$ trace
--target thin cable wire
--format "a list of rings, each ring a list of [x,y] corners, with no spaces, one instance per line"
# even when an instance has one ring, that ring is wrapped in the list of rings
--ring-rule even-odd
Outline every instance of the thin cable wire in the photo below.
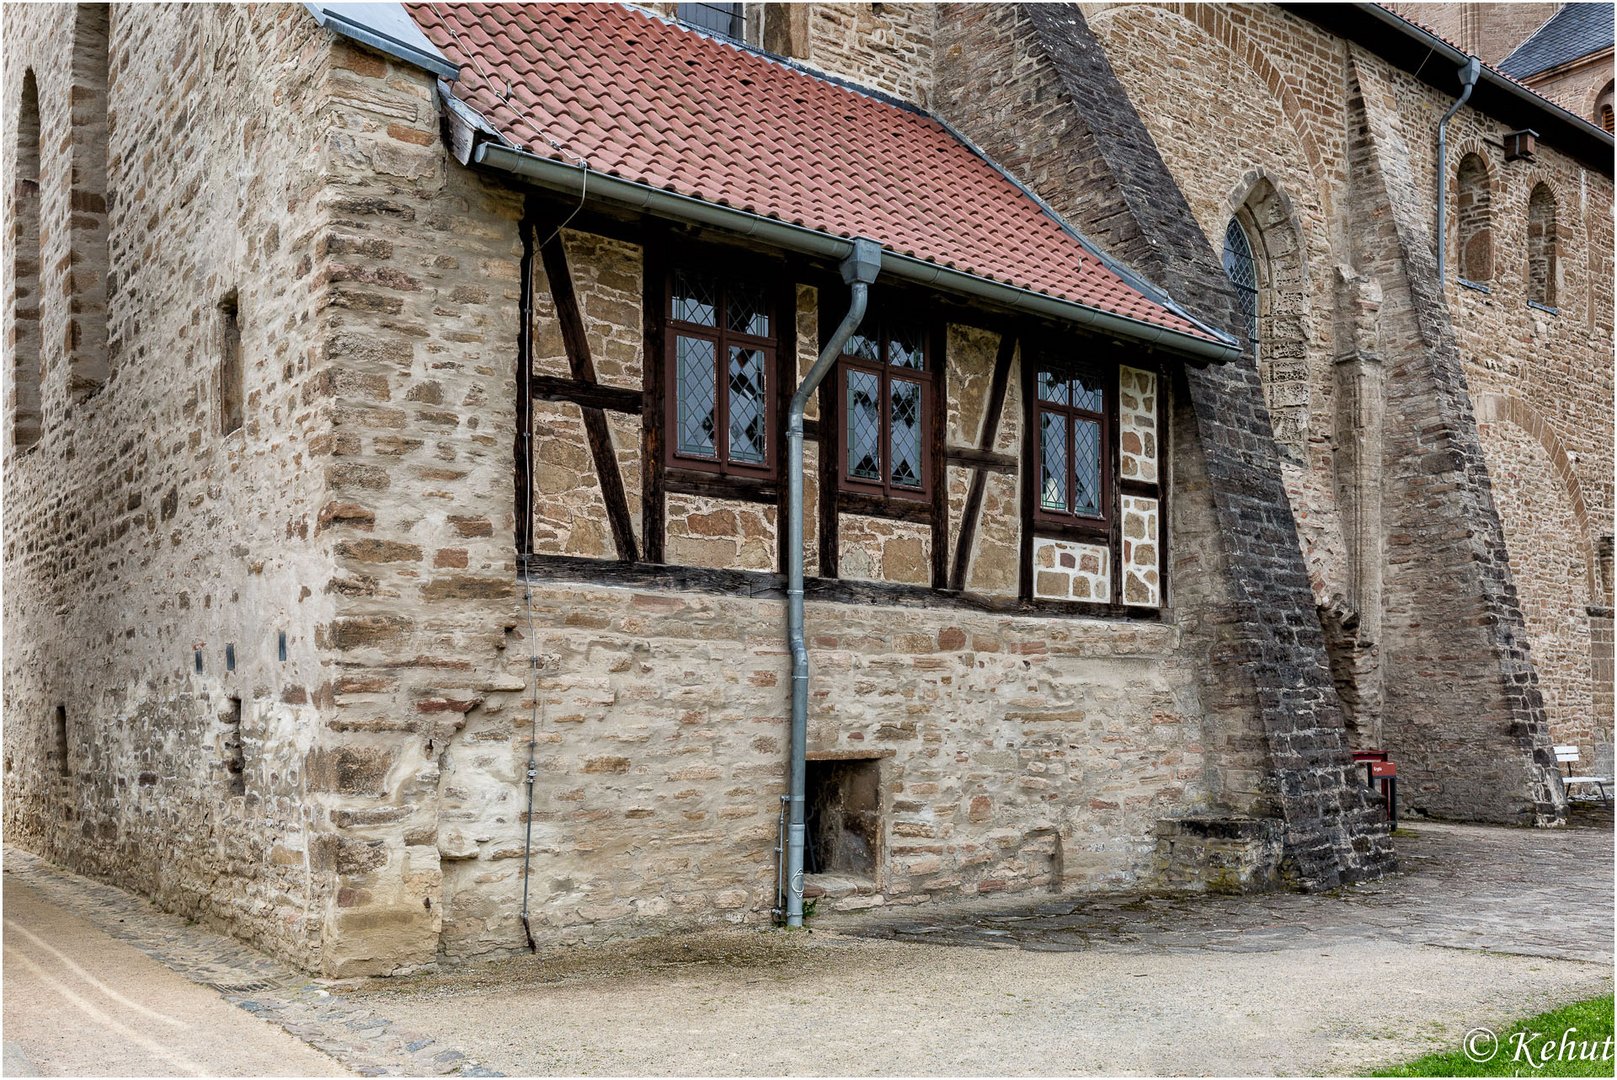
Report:
[[[538,952],[531,926],[530,898],[532,829],[537,773],[537,736],[543,714],[540,680],[541,663],[534,613],[531,567],[531,541],[520,556],[524,582],[524,606],[529,646],[529,668],[531,673],[530,732],[525,775],[527,802],[525,818],[521,921],[530,951]],[[572,210],[537,247],[523,253],[529,264],[538,251],[553,242],[584,208],[588,193],[589,161],[545,132],[514,97],[510,83],[497,84],[438,3],[429,4],[487,88],[534,136],[561,155],[571,158],[583,170],[579,200]],[[527,512],[531,517],[535,495],[535,469],[532,442],[533,417],[530,409],[524,409],[525,427],[523,434]],[[520,306],[526,324],[522,332],[531,340],[532,300],[533,280],[530,268]],[[532,356],[525,356],[521,390],[524,402],[532,402]],[[531,230],[531,219],[524,213],[522,229]]]
[[[521,922],[530,951],[538,952],[530,921],[530,876],[533,820],[537,774],[537,734],[541,720],[540,652],[534,617],[531,566],[531,524],[519,534],[524,538],[522,564],[531,681],[530,710],[530,733],[526,766],[527,804],[525,817]],[[522,382],[524,429],[523,433],[526,512],[531,523],[535,492],[535,472],[532,442],[532,358],[531,348],[522,350]],[[521,335],[531,344],[533,308],[532,300],[533,286],[532,261],[538,252],[531,248],[524,251],[523,295],[519,306],[524,322]],[[525,212],[521,224],[526,244],[531,244],[531,221]]]

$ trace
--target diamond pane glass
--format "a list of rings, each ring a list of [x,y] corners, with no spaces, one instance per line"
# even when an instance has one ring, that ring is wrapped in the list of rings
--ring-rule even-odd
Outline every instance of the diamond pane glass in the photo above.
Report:
[[[1100,516],[1101,471],[1100,467],[1101,445],[1101,429],[1099,423],[1075,418],[1073,431],[1074,487],[1072,509],[1074,513],[1085,516]]]
[[[1043,508],[1064,512],[1069,510],[1068,491],[1068,446],[1067,417],[1041,413],[1041,450],[1040,501]]]
[[[920,384],[894,378],[890,383],[890,437],[891,483],[898,487],[921,488],[922,397]]]
[[[850,336],[843,350],[844,355],[853,358],[875,362],[880,362],[879,338],[856,333]]]
[[[1040,370],[1037,375],[1037,387],[1039,400],[1065,405],[1069,403],[1068,384],[1067,380],[1060,378],[1051,372]]]
[[[1238,220],[1232,218],[1227,227],[1223,257],[1223,268],[1235,287],[1245,330],[1252,349],[1256,353],[1257,339],[1258,294],[1255,262],[1249,240]]]
[[[881,482],[880,463],[881,421],[879,407],[879,379],[875,374],[850,369],[847,374],[847,395],[848,472],[850,477]]]
[[[716,357],[714,343],[705,340],[681,336],[677,338],[676,447],[678,454],[715,458]]]
[[[1104,392],[1102,379],[1097,371],[1082,368],[1070,377],[1071,403],[1074,408],[1095,412],[1103,412],[1104,400]]]
[[[729,433],[728,456],[731,461],[759,465],[764,464],[767,444],[766,417],[765,354],[763,350],[731,346],[729,353]]]
[[[770,336],[770,326],[763,291],[756,286],[731,285],[727,297],[727,323],[730,331],[760,337]]]
[[[712,327],[717,325],[717,287],[713,279],[709,276],[679,269],[674,276],[672,305],[673,319],[703,326]]]
[[[924,369],[924,347],[923,336],[919,329],[912,326],[895,329],[890,338],[888,348],[888,361],[892,367],[920,370]]]

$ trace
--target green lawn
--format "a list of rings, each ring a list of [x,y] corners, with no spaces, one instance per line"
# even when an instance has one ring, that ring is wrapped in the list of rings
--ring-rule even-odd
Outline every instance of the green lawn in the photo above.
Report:
[[[1497,1077],[1613,1077],[1614,996],[1606,995],[1529,1018],[1491,1036],[1476,1029],[1465,1037],[1470,1048],[1430,1054],[1405,1065],[1369,1074],[1380,1077],[1480,1076]]]

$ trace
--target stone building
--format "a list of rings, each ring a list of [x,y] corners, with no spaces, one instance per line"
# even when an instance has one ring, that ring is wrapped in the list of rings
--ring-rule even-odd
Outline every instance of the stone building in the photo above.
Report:
[[[1614,4],[1582,0],[1571,3],[1390,3],[1385,7],[1439,35],[1563,108],[1602,127],[1609,134],[1613,129],[1612,117]]]
[[[1384,750],[1396,761],[1406,812],[1549,825],[1565,812],[1551,740],[1609,755],[1611,736],[1611,137],[1485,67],[1436,158],[1436,125],[1457,98],[1466,54],[1375,5],[813,5],[32,5],[6,8],[7,315],[4,778],[6,838],[329,974],[388,973],[544,944],[771,917],[795,889],[782,875],[789,749],[790,397],[828,351],[804,421],[807,891],[845,908],[1041,889],[1335,887],[1390,867],[1388,828],[1349,751]]]

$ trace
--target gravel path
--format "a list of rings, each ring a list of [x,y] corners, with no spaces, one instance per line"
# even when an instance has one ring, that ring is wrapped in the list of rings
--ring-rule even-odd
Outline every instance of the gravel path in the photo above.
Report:
[[[1424,824],[1398,839],[1402,874],[1334,894],[1247,897],[1041,896],[876,911],[816,920],[810,934],[755,929],[549,952],[452,974],[342,986],[321,982],[111,887],[62,872],[15,848],[6,851],[6,1073],[246,1072],[435,1075],[548,1074],[1356,1074],[1436,1049],[1452,1049],[1473,1025],[1497,1025],[1612,988],[1613,890],[1611,829],[1517,830]],[[60,1021],[76,1006],[63,988],[92,1008],[68,1026]],[[118,1024],[98,1034],[96,1013]],[[185,1026],[153,1020],[154,1010]]]
[[[749,931],[521,958],[469,973],[376,984],[351,995],[370,1009],[475,1048],[489,1067],[515,1074],[1030,1074],[1123,1073],[1203,1074],[1356,1073],[1457,1044],[1464,1031],[1478,1024],[1498,1025],[1570,1000],[1609,991],[1612,984],[1612,838],[1610,832],[1510,830],[1422,824],[1399,843],[1404,874],[1332,895],[1186,900],[1143,897],[1020,901],[844,918],[804,935]]]

